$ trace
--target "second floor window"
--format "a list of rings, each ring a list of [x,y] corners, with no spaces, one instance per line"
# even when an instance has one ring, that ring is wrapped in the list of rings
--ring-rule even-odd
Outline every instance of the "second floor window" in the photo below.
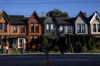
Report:
[[[77,33],[81,33],[81,24],[77,24]]]
[[[31,32],[34,32],[34,24],[31,24]]]
[[[100,24],[98,24],[98,32],[100,32]]]
[[[13,28],[13,32],[16,33],[17,31],[17,25],[14,25]]]
[[[0,24],[0,31],[2,31],[2,24]]]
[[[23,25],[21,25],[21,33],[24,33],[25,31],[25,26]]]
[[[85,31],[85,24],[82,24],[82,33],[85,33],[86,29]]]
[[[53,31],[54,29],[54,25],[52,24],[50,24],[50,30]]]
[[[36,33],[37,32],[39,31],[39,24],[35,24]]]
[[[7,32],[7,24],[4,24],[4,32]]]
[[[61,33],[64,29],[64,26],[60,26],[59,29]]]
[[[71,33],[72,31],[72,26],[67,26],[67,33]]]
[[[93,24],[93,32],[96,32],[96,24]]]
[[[49,24],[46,24],[46,31],[49,32],[50,28]]]

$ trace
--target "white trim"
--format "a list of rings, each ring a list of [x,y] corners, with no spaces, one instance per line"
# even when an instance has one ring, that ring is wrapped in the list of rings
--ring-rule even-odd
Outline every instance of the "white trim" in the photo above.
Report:
[[[100,19],[100,18],[97,13],[95,13],[90,21],[90,25],[92,23],[96,16]]]
[[[26,44],[26,39],[24,38],[18,38],[18,48],[20,48],[19,40],[22,39],[22,43],[25,44]]]

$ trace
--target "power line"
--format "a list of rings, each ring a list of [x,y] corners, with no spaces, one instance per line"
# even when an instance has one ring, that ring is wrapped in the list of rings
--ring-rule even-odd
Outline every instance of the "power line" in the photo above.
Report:
[[[96,3],[97,4],[98,3],[99,5],[100,1],[98,2],[52,2],[40,3],[0,3],[1,4],[65,4],[68,3],[66,4],[70,3],[68,4],[73,3]]]

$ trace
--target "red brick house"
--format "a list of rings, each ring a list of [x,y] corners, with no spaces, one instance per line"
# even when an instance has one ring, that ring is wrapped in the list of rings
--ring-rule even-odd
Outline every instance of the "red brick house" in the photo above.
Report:
[[[24,17],[24,16],[19,15],[15,16],[17,15],[11,15],[13,16],[10,15],[9,17],[5,11],[0,11],[0,45],[3,47],[8,47],[9,50],[10,48],[10,50],[14,48],[20,48],[21,44],[23,44],[23,47],[26,48],[26,41],[27,43],[26,38],[27,38],[26,31],[26,24],[28,24],[22,21]]]
[[[39,50],[41,47],[41,36],[43,32],[43,28],[42,30],[43,27],[42,22],[35,11],[34,11],[32,15],[29,17],[28,22],[28,45],[31,49],[35,50]]]
[[[9,20],[6,13],[4,12],[6,11],[0,11],[0,44],[2,47],[6,47],[6,44],[8,40],[6,40],[6,36],[10,35],[9,34],[9,30],[8,32],[9,29],[8,26],[9,28],[9,23],[8,25]]]

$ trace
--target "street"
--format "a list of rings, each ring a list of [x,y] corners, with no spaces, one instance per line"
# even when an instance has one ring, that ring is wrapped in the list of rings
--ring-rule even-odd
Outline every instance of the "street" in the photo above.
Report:
[[[0,66],[100,66],[100,54],[61,54],[63,55],[59,54],[48,54],[50,55],[44,54],[30,54],[26,55],[22,54],[24,55],[0,55]]]

